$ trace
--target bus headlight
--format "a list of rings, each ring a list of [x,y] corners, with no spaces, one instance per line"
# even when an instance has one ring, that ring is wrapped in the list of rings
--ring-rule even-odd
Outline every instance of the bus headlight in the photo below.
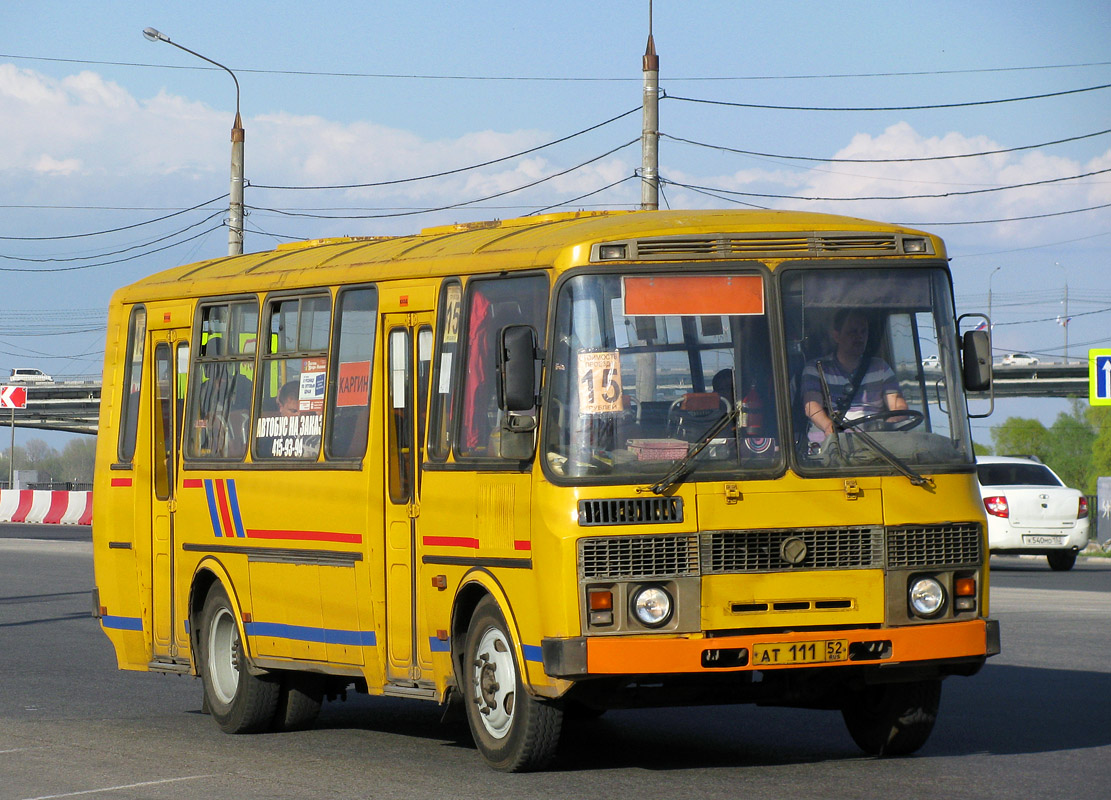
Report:
[[[921,577],[912,581],[909,590],[909,602],[915,613],[923,617],[931,617],[940,612],[945,602],[945,592],[943,587],[936,579],[929,577]]]
[[[631,606],[636,619],[642,624],[648,627],[658,627],[667,623],[672,616],[673,604],[671,595],[663,588],[659,586],[651,585],[640,588],[633,594]]]

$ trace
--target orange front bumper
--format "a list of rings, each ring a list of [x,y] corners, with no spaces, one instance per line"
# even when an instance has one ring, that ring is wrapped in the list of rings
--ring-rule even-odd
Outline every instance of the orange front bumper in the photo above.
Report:
[[[588,674],[673,674],[814,667],[858,666],[982,657],[993,654],[988,643],[988,625],[984,619],[963,622],[927,624],[900,628],[797,632],[783,634],[730,636],[709,638],[699,637],[590,637],[586,639],[586,670]],[[845,640],[851,650],[854,644],[890,642],[890,648],[883,647],[883,657],[852,660],[782,664],[753,664],[752,655],[755,645],[786,645],[820,640]],[[732,666],[706,666],[702,655],[707,651],[737,651],[745,650],[748,656],[744,663]]]

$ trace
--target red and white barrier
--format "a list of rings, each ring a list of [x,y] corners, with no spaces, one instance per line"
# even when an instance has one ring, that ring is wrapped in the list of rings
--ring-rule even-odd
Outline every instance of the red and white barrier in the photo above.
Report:
[[[12,490],[0,490],[0,522],[16,522],[91,525],[92,509],[92,491]]]

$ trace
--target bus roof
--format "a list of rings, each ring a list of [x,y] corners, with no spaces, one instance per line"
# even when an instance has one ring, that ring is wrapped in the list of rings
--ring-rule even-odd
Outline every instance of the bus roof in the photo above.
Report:
[[[946,258],[940,238],[900,226],[855,218],[807,212],[744,210],[610,211],[561,213],[513,219],[456,224],[425,229],[414,235],[320,239],[280,245],[275,250],[207,260],[162,271],[121,289],[114,300],[129,302],[257,291],[260,283],[288,288],[436,275],[467,274],[552,266],[564,268],[591,263],[592,247],[598,243],[653,241],[650,247],[641,246],[635,261],[653,260],[718,262],[724,259],[893,256],[901,254],[900,234],[931,240],[933,257]]]

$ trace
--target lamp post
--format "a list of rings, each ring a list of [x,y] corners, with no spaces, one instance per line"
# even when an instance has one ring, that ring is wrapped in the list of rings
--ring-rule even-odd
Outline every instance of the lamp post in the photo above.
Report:
[[[236,93],[236,114],[231,133],[231,175],[229,199],[229,228],[228,255],[241,255],[243,251],[243,204],[244,182],[243,174],[245,133],[241,123],[240,108],[240,88],[237,78],[229,68],[222,64],[172,41],[169,37],[153,28],[149,27],[143,30],[144,37],[153,42],[164,42],[210,63],[228,72],[235,83]]]
[[[1001,268],[999,265],[992,270],[989,276],[988,307],[988,311],[989,325],[992,318],[992,280],[994,276]]]
[[[1064,277],[1064,313],[1061,324],[1064,330],[1064,363],[1068,364],[1069,360],[1068,355],[1068,327],[1069,323],[1068,300],[1068,291],[1067,272],[1064,267],[1055,261],[1055,266],[1061,269]]]

